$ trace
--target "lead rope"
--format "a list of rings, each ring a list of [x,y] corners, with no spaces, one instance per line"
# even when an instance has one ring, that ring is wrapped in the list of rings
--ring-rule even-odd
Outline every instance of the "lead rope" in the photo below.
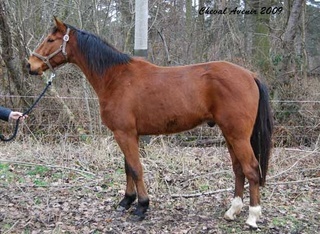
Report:
[[[13,135],[11,137],[7,138],[5,138],[1,133],[0,136],[0,140],[6,142],[13,140],[16,136],[18,131],[20,120],[23,116],[25,116],[31,112],[32,110],[37,104],[40,100],[45,94],[49,87],[51,86],[53,78],[57,75],[55,73],[51,73],[50,79],[47,82],[47,84],[44,90],[43,91],[32,105],[29,109],[22,114],[22,116],[21,116],[16,120],[16,124]]]

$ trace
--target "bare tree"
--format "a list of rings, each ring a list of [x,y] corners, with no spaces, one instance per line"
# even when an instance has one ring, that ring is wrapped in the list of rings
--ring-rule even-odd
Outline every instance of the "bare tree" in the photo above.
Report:
[[[1,57],[2,57],[7,69],[9,77],[8,78],[13,81],[12,85],[13,84],[17,93],[23,96],[27,93],[27,87],[23,84],[23,80],[25,70],[21,69],[24,63],[20,59],[23,55],[17,56],[17,55],[13,48],[14,41],[11,28],[9,24],[8,14],[8,10],[4,1],[5,0],[0,0],[0,28],[1,42],[2,52]],[[18,42],[18,51],[24,51],[23,47]],[[22,100],[25,106],[28,102],[26,99],[22,98]],[[16,37],[20,37],[20,33],[16,32]],[[21,37],[16,40],[20,41]]]
[[[295,74],[294,73],[294,54],[295,56],[294,40],[296,37],[298,31],[298,27],[300,24],[300,17],[302,12],[304,8],[303,5],[306,4],[305,0],[294,0],[292,6],[290,10],[290,14],[288,20],[283,37],[283,45],[282,43],[283,49],[283,54],[284,54],[280,76],[278,78],[278,82],[282,85],[287,85],[290,81],[290,77]]]
[[[264,6],[265,9],[271,7],[271,0],[252,0],[251,3],[254,10],[256,10],[257,14],[254,14],[253,18],[253,29],[254,27],[253,41],[252,45],[253,45],[252,51],[253,57],[257,67],[259,67],[261,72],[265,74],[270,73],[271,67],[270,57],[269,53],[270,49],[270,32],[269,28],[270,20],[270,14],[262,13],[261,14],[261,10]]]

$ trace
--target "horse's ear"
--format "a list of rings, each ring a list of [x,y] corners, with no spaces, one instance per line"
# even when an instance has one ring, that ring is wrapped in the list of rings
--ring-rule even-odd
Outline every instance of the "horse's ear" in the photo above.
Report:
[[[56,27],[59,31],[64,32],[66,29],[66,25],[59,19],[55,16],[54,17],[54,22]]]

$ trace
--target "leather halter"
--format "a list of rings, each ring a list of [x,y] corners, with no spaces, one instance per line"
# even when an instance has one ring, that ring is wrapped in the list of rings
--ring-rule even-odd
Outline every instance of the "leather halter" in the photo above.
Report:
[[[52,73],[55,73],[53,66],[50,63],[50,59],[51,59],[55,56],[61,52],[64,56],[67,63],[68,59],[66,49],[66,45],[69,40],[70,27],[69,29],[68,27],[66,33],[63,37],[63,42],[61,46],[54,52],[47,56],[44,56],[39,54],[35,52],[32,52],[32,56],[33,55],[41,60],[48,66]]]

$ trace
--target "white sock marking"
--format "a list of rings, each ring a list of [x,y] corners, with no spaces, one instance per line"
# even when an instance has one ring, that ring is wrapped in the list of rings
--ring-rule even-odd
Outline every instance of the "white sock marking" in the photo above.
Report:
[[[237,217],[235,216],[240,213],[243,206],[243,203],[241,198],[240,197],[236,197],[232,200],[231,205],[231,206],[225,214],[224,217],[227,220],[233,220]]]
[[[261,206],[256,206],[254,207],[250,206],[249,209],[249,216],[246,222],[246,224],[247,224],[252,227],[254,228],[258,228],[257,224],[256,223],[258,220],[259,222],[260,217],[262,214],[261,210]]]

